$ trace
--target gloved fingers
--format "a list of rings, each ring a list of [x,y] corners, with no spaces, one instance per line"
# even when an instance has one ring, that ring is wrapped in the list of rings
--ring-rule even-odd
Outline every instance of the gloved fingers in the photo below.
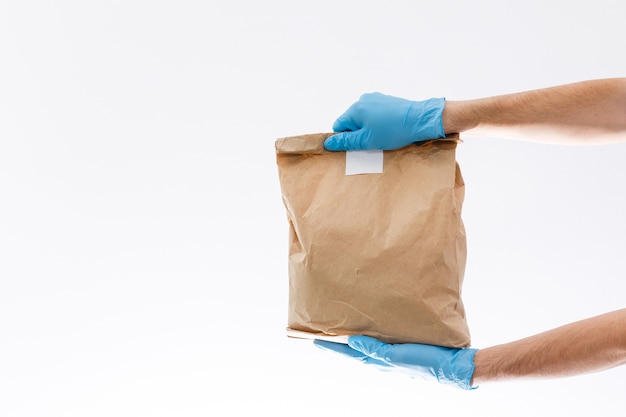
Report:
[[[379,109],[387,107],[389,98],[396,99],[377,92],[373,93],[367,93],[362,95],[357,102],[353,103],[342,115],[337,118],[333,125],[333,132],[357,131],[365,126],[364,121],[369,118],[371,118],[372,112],[376,113],[376,109]]]
[[[390,365],[389,360],[389,354],[393,345],[387,344],[373,337],[358,335],[360,336],[350,336],[348,339],[348,344],[351,348],[360,352],[374,359]]]
[[[362,353],[355,350],[351,348],[346,344],[342,343],[338,343],[315,339],[314,341],[314,345],[324,350],[332,351],[343,355],[352,357],[357,358],[364,356]]]
[[[375,365],[383,368],[387,368],[390,366],[386,363],[370,357],[367,355],[357,350],[353,349],[349,346],[345,344],[341,343],[335,343],[326,341],[318,340],[314,340],[314,345],[322,349],[334,352],[360,361],[369,364]]]
[[[345,132],[341,132],[327,138],[324,143],[324,146],[327,150],[334,151],[361,150],[366,149],[367,141],[367,132],[364,128],[360,130]]]
[[[337,118],[332,127],[334,132],[342,132],[359,130],[362,126],[355,122],[352,117],[352,106],[351,108],[338,118]]]
[[[345,140],[346,132],[342,133],[339,133],[335,135],[329,137],[325,140],[324,145],[325,149],[332,151],[344,151],[346,148],[346,138]]]

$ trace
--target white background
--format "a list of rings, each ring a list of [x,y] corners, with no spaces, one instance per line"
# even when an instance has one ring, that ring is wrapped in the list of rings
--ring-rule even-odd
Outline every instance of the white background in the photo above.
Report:
[[[626,367],[564,380],[502,382],[466,392],[382,372],[285,337],[287,290],[287,223],[279,192],[273,145],[277,137],[329,131],[335,118],[364,92],[377,91],[413,99],[446,96],[449,100],[476,98],[590,79],[626,76],[624,5],[622,1],[352,1],[7,1],[0,4],[0,416],[193,416],[273,413],[315,416],[446,415],[622,415],[626,401],[623,386]],[[466,138],[457,153],[467,185],[464,212],[469,250],[464,296],[475,348],[506,342],[583,318],[625,307],[626,193],[624,189],[626,144],[585,147],[563,147],[489,138]]]

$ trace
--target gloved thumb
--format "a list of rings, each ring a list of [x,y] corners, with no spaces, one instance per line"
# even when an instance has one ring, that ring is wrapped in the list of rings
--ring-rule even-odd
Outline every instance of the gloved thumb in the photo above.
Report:
[[[366,143],[366,138],[367,134],[364,128],[356,131],[341,132],[327,138],[324,143],[325,148],[330,151],[336,151],[359,150],[365,149]]]

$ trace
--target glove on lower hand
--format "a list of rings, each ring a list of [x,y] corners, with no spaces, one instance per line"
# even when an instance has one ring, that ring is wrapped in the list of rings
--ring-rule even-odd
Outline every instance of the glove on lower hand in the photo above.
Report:
[[[464,348],[448,348],[430,345],[414,344],[388,344],[367,336],[349,336],[348,345],[318,340],[314,340],[315,345],[323,349],[330,350],[361,361],[365,363],[374,365],[386,370],[396,370],[407,374],[412,377],[430,380],[468,390],[473,388],[471,382],[474,370],[474,355],[478,349]]]
[[[369,93],[364,95],[336,120],[333,126],[333,132],[342,132],[325,139],[325,149],[333,151],[356,150],[391,150],[400,148],[416,142],[435,139],[445,137],[442,121],[442,115],[445,104],[445,98],[434,98],[423,101],[413,101],[377,93]]]

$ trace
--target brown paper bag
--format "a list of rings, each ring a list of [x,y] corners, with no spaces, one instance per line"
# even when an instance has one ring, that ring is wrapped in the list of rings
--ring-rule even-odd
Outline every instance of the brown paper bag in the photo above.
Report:
[[[466,259],[466,241],[461,211],[464,194],[464,183],[454,155],[459,136],[383,152],[383,173],[346,175],[346,152],[324,151],[323,142],[330,134],[323,133],[277,139],[275,143],[280,184],[289,224],[289,291],[288,330],[323,336],[361,334],[378,338],[389,343],[421,343],[452,347],[469,347],[470,339],[461,293]]]

